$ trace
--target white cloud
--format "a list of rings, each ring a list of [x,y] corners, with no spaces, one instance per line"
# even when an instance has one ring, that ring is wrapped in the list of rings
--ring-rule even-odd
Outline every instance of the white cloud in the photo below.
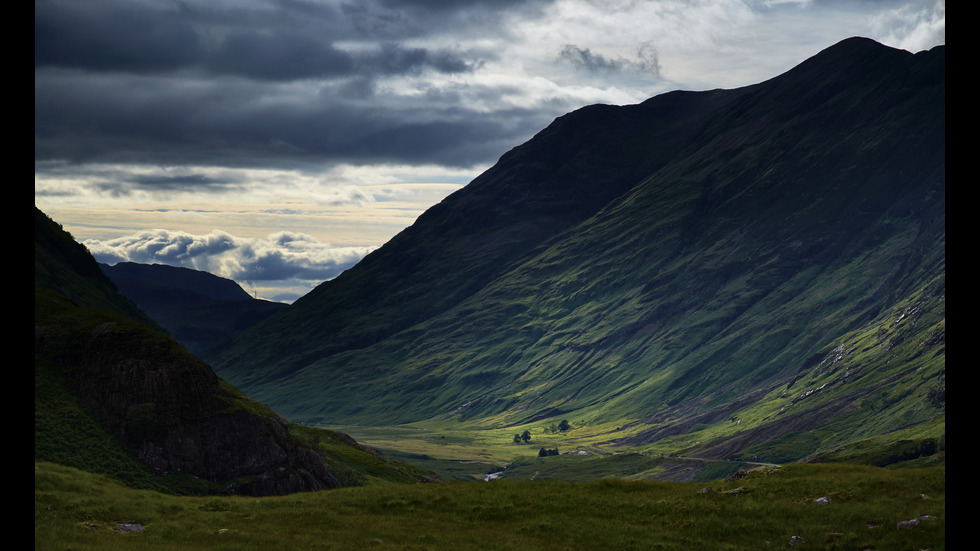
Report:
[[[872,33],[880,38],[884,43],[913,52],[928,49],[937,44],[945,44],[945,1],[936,1],[919,5],[911,4],[888,10],[874,16],[871,20]]]

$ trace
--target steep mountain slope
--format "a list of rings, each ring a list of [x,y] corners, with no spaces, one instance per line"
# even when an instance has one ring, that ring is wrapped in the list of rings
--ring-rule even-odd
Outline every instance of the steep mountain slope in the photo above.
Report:
[[[246,329],[285,307],[285,304],[255,299],[233,281],[192,269],[156,264],[142,264],[123,262],[111,266],[100,264],[102,270],[116,286],[121,294],[131,300],[156,321],[192,353],[199,354],[232,332]]]
[[[944,340],[923,335],[944,330],[945,221],[945,47],[914,55],[862,39],[848,39],[770,81],[740,89],[663,94],[633,107],[590,106],[562,117],[467,186],[421,216],[416,223],[353,268],[210,356],[218,372],[293,418],[307,422],[398,423],[440,418],[493,427],[572,415],[580,423],[622,420],[650,426],[639,441],[652,442],[711,426],[713,440],[758,429],[757,443],[778,438],[793,430],[813,430],[854,409],[878,416],[877,433],[934,417],[941,412],[925,395],[944,381]],[[909,304],[920,304],[929,326],[917,326],[905,340],[923,343],[917,370],[888,371],[893,356],[876,357],[862,366],[862,385],[879,388],[887,378],[901,396],[885,401],[887,412],[862,407],[865,396],[832,386],[820,396],[826,414],[766,432],[759,429],[787,410],[800,384],[859,331],[870,331]],[[860,436],[856,417],[841,436],[824,440],[827,445]]]
[[[172,491],[225,492],[265,495],[331,488],[364,482],[366,474],[353,470],[347,461],[333,459],[327,450],[342,447],[341,457],[366,456],[368,463],[384,463],[344,435],[293,426],[217,377],[205,363],[160,332],[128,316],[135,307],[117,294],[90,254],[41,212],[35,208],[35,459],[52,461],[116,476],[130,484]],[[405,465],[391,465],[378,470],[389,470],[389,478],[417,479]]]
[[[35,224],[34,228],[35,244],[35,286],[54,290],[63,295],[68,296],[81,307],[90,309],[113,310],[151,327],[159,328],[156,323],[151,319],[132,302],[116,292],[116,287],[107,278],[103,277],[97,263],[93,262],[90,254],[84,246],[77,242],[58,225],[35,207]]]

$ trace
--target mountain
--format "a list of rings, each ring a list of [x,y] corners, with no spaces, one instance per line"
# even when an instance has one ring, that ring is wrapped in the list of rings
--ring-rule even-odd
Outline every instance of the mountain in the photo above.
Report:
[[[642,446],[669,441],[702,442],[690,448],[721,457],[742,453],[795,459],[943,416],[945,379],[945,46],[914,54],[855,37],[832,46],[781,76],[742,89],[667,93],[632,106],[591,105],[561,117],[466,186],[420,216],[416,222],[350,270],[206,355],[220,375],[300,422],[378,424],[452,420],[475,427],[519,426],[568,418],[581,425],[617,424],[607,438]]]
[[[177,492],[270,495],[364,484],[370,477],[405,482],[422,480],[425,475],[408,466],[388,462],[344,435],[292,425],[216,376],[210,367],[165,335],[131,303],[119,295],[88,252],[42,212],[35,208],[35,460],[50,461],[114,476],[134,486]]]
[[[187,302],[204,301],[237,301],[253,298],[233,281],[209,273],[191,269],[158,264],[143,264],[128,262],[121,262],[114,265],[99,264],[100,269],[109,277],[121,292],[133,300],[158,307],[169,301]]]
[[[130,299],[157,322],[192,353],[199,354],[229,334],[248,328],[282,308],[285,304],[255,299],[233,281],[204,272],[186,268],[155,264],[143,264],[122,262],[111,266],[100,263],[101,269],[117,287],[120,294]]]

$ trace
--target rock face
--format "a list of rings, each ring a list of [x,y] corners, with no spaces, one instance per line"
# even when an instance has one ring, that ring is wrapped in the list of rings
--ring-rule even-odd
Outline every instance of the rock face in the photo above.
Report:
[[[247,493],[272,494],[337,487],[341,484],[325,468],[322,460],[315,452],[290,444],[284,421],[270,413],[265,415],[245,409],[231,392],[221,388],[218,379],[206,364],[191,355],[174,353],[170,343],[149,341],[130,331],[101,326],[95,331],[77,364],[79,395],[91,400],[92,410],[101,409],[101,416],[112,429],[134,447],[143,461],[159,470],[178,470],[213,480],[228,480],[243,476],[256,477],[241,488]],[[99,382],[98,375],[107,366],[115,366],[113,378]]]
[[[229,491],[253,495],[274,495],[339,487],[340,481],[328,471],[318,453],[290,441],[286,422],[259,404],[254,403],[220,380],[206,364],[161,335],[135,323],[106,315],[94,323],[68,328],[56,317],[36,318],[35,354],[59,366],[71,391],[87,410],[156,474],[179,472],[226,484]],[[78,310],[65,299],[51,294],[39,300],[59,302],[67,314]]]

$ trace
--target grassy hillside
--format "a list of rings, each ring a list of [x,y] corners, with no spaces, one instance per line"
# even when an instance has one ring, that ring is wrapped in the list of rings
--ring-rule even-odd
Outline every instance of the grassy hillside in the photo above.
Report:
[[[160,327],[137,307],[133,302],[118,294],[115,285],[103,275],[100,268],[86,248],[75,240],[54,221],[35,207],[34,217],[35,259],[35,286],[50,289],[72,298],[75,303],[84,308],[115,311],[123,314],[152,328]]]
[[[945,468],[891,470],[843,465],[792,465],[776,470],[761,470],[739,480],[690,483],[662,483],[629,481],[456,483],[432,485],[387,485],[265,498],[227,497],[177,497],[125,488],[106,478],[52,464],[35,462],[35,549],[345,549],[565,549],[585,547],[608,549],[786,549],[791,536],[802,537],[805,548],[848,549],[945,549]],[[915,527],[898,528],[900,522],[921,518]],[[142,531],[122,532],[120,525],[137,525]],[[826,505],[814,502],[822,496],[830,500]]]

